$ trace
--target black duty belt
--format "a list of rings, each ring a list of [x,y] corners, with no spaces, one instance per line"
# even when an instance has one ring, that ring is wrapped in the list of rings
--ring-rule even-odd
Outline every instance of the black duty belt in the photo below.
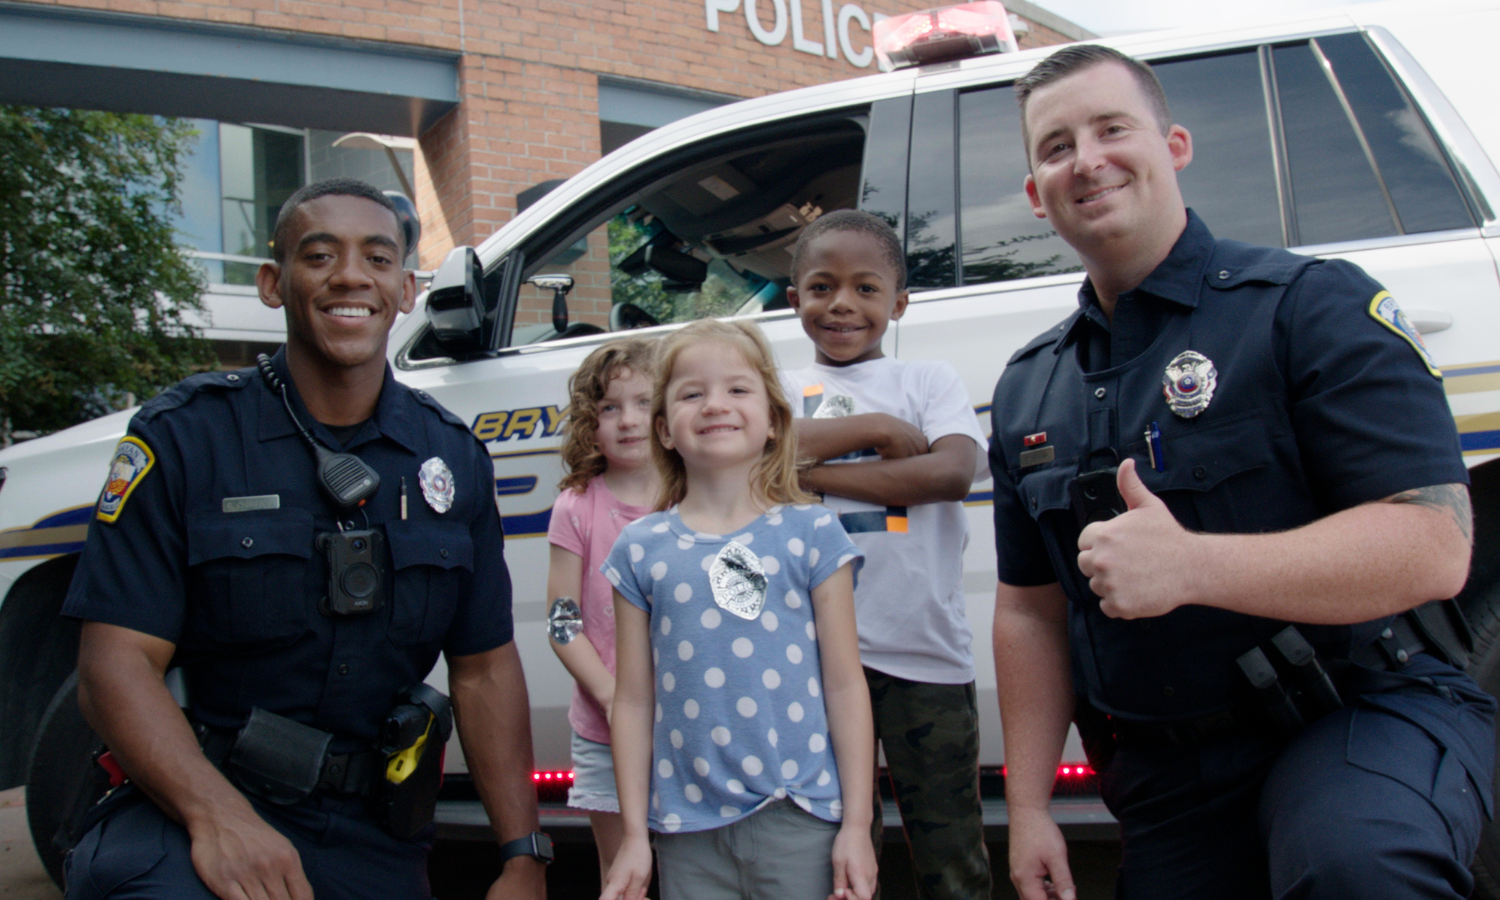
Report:
[[[1135,720],[1106,715],[1102,717],[1116,742],[1123,746],[1156,747],[1190,746],[1242,734],[1267,733],[1271,728],[1265,711],[1255,703],[1242,702],[1226,710],[1195,718],[1156,722]],[[1351,652],[1349,662],[1382,671],[1400,671],[1417,655],[1434,650],[1414,626],[1406,613],[1395,617],[1372,643]]]
[[[322,759],[317,790],[338,794],[368,796],[385,777],[386,755],[375,750],[355,753],[327,754]],[[217,767],[223,770],[239,733],[237,729],[211,727],[200,723],[195,726],[204,755]]]

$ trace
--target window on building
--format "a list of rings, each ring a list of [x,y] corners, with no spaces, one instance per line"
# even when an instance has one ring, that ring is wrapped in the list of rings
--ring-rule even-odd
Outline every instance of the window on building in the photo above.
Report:
[[[298,189],[307,183],[333,177],[350,177],[365,180],[381,190],[404,190],[386,151],[332,146],[343,132],[193,120],[198,137],[185,162],[181,211],[176,221],[180,241],[196,256],[211,285],[253,286],[257,266],[269,257],[274,220],[282,204]],[[414,141],[393,138],[394,154],[409,184],[412,174]]]
[[[598,103],[600,122],[601,153],[607,154],[652,130],[677,120],[740,99],[701,92],[683,90],[639,81],[601,77],[598,88]]]

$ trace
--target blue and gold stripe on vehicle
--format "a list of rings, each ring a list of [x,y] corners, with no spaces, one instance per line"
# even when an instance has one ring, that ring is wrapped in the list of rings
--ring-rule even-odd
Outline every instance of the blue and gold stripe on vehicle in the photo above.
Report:
[[[9,561],[46,558],[80,552],[83,547],[89,523],[95,508],[93,503],[63,510],[38,520],[30,526],[9,529],[0,533],[0,560]]]
[[[1459,433],[1462,451],[1466,455],[1492,454],[1500,451],[1500,410],[1468,414],[1460,413],[1454,416]],[[1450,399],[1461,395],[1485,392],[1500,392],[1500,360],[1455,366],[1443,369],[1444,389]]]

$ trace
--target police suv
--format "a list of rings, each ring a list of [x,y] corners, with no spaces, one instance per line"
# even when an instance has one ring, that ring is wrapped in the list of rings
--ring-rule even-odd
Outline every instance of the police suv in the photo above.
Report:
[[[396,325],[389,360],[400,380],[430,393],[466,421],[490,449],[515,587],[516,638],[528,672],[539,781],[548,829],[586,828],[557,802],[567,781],[570,679],[548,647],[545,626],[548,519],[562,472],[558,453],[568,377],[590,350],[623,329],[659,334],[704,315],[751,317],[767,332],[784,367],[807,365],[813,349],[785,298],[791,247],[802,227],[826,211],[857,206],[889,219],[906,242],[912,294],[910,308],[885,339],[889,356],[949,360],[977,401],[988,397],[1009,355],[1074,309],[1082,272],[1076,255],[1031,210],[1022,187],[1027,168],[1011,84],[1050,49],[953,58],[953,47],[1010,44],[1002,12],[994,35],[972,34],[971,20],[940,20],[924,42],[886,49],[919,65],[725,106],[651,132],[566,181],[479,246],[452,251],[415,313]],[[1491,692],[1500,687],[1500,464],[1500,297],[1500,120],[1486,67],[1500,23],[1497,0],[1435,0],[1418,5],[1377,4],[1230,29],[1138,34],[1106,42],[1155,65],[1174,115],[1194,135],[1195,160],[1180,176],[1185,198],[1218,236],[1350,259],[1388,287],[1439,365],[1472,475],[1477,537],[1471,580],[1461,598],[1479,640],[1471,673]],[[133,410],[0,451],[0,722],[0,784],[30,782],[33,831],[46,859],[58,858],[51,841],[91,746],[70,691],[78,628],[58,616],[113,450]],[[973,486],[964,583],[976,647],[987,821],[1003,824],[1002,745],[987,632],[996,578],[988,481]],[[1071,837],[1104,839],[1118,833],[1096,796],[1076,736],[1068,744],[1053,811]],[[446,838],[490,838],[479,804],[466,798],[457,743],[439,823]],[[1479,852],[1480,896],[1500,898],[1500,833],[1491,824]]]

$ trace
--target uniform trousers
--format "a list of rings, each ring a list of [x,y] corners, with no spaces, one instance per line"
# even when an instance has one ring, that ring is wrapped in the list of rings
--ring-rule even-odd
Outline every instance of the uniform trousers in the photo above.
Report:
[[[367,815],[362,799],[317,795],[296,805],[278,806],[250,797],[258,814],[292,842],[300,855],[302,868],[318,900],[424,900],[431,897],[426,865],[435,828],[431,825],[412,841],[393,838]],[[218,900],[199,878],[193,866],[188,833],[137,790],[126,788],[130,795],[103,801],[118,804],[84,835],[65,863],[66,898],[77,900]]]
[[[883,750],[912,858],[919,896],[924,900],[969,900],[991,896],[991,878],[978,785],[978,717],[974,684],[936,684],[910,681],[867,668],[865,672],[872,702],[875,734]],[[873,826],[876,849],[881,852],[883,826],[879,794],[877,790]]]
[[[1123,843],[1117,895],[1122,900],[1188,900],[1355,898],[1362,900],[1467,897],[1474,886],[1468,867],[1490,806],[1488,784],[1481,790],[1469,768],[1493,771],[1495,701],[1466,676],[1429,658],[1431,675],[1418,678],[1362,671],[1378,682],[1378,690],[1345,694],[1345,707],[1310,724],[1290,740],[1241,734],[1175,747],[1123,743],[1100,771],[1102,796],[1121,824]]]

